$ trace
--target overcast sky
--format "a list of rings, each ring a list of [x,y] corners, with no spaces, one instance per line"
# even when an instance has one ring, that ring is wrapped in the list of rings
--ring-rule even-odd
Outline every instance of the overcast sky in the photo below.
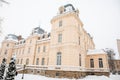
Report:
[[[0,17],[4,18],[2,25],[3,34],[2,37],[0,35],[0,42],[4,39],[5,35],[9,34],[10,33],[18,35],[21,35],[26,38],[28,36],[29,36],[33,28],[37,27],[40,25],[45,31],[50,32],[51,30],[51,25],[50,21],[53,17],[57,15],[58,9],[61,6],[70,3],[77,9],[79,9],[80,13],[80,18],[82,21],[84,25],[85,30],[92,35],[96,46],[96,49],[111,48],[113,48],[117,53],[117,50],[116,39],[120,39],[120,0],[8,0],[6,1],[10,1],[10,3],[9,5],[5,4],[1,7],[0,8]]]

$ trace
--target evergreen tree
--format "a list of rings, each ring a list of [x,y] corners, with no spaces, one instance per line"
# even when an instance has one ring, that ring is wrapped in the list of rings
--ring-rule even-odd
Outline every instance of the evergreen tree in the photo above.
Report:
[[[2,61],[1,65],[0,66],[0,80],[2,80],[3,79],[6,66],[6,60],[5,57]]]
[[[5,78],[5,80],[14,80],[14,79],[17,74],[16,68],[15,59],[13,58],[12,57],[8,67]]]

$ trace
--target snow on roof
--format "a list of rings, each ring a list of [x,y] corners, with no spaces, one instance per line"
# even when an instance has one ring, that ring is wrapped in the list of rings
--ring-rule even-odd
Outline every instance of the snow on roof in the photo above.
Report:
[[[87,55],[100,54],[107,54],[107,53],[103,51],[105,50],[100,49],[96,49],[94,50],[88,50]]]

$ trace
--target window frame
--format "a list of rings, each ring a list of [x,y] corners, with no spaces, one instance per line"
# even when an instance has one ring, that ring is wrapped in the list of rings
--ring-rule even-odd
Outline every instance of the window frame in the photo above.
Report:
[[[41,65],[45,65],[45,58],[42,58]]]
[[[62,41],[62,33],[58,34],[58,43],[61,43]]]
[[[99,63],[99,68],[103,68],[103,59],[101,58],[98,59]]]
[[[57,52],[57,54],[56,65],[61,65],[61,60],[62,62],[61,57],[62,59],[62,53],[61,52]]]
[[[90,59],[90,68],[94,68],[94,59]]]
[[[59,27],[62,27],[63,23],[63,21],[61,19],[59,22]]]
[[[36,65],[39,65],[39,58],[36,58]]]

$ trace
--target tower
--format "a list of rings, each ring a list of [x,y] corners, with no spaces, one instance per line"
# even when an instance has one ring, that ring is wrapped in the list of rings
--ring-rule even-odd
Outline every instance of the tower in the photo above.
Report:
[[[59,14],[57,16],[53,17],[53,19],[51,21],[52,26],[51,35],[50,49],[49,58],[49,65],[58,66],[63,67],[61,66],[65,67],[69,66],[70,67],[74,66],[75,67],[85,67],[85,53],[84,42],[82,42],[84,38],[84,34],[81,34],[85,32],[84,31],[82,27],[83,27],[83,24],[79,18],[79,11],[74,8],[72,4],[66,4],[68,5],[61,6],[59,9]]]
[[[0,58],[0,62],[1,62],[3,58],[7,57],[7,64],[8,64],[14,52],[13,51],[13,47],[14,47],[16,42],[17,42],[18,39],[16,35],[12,34],[8,34],[5,39],[2,43],[2,46],[0,56],[1,54]]]

